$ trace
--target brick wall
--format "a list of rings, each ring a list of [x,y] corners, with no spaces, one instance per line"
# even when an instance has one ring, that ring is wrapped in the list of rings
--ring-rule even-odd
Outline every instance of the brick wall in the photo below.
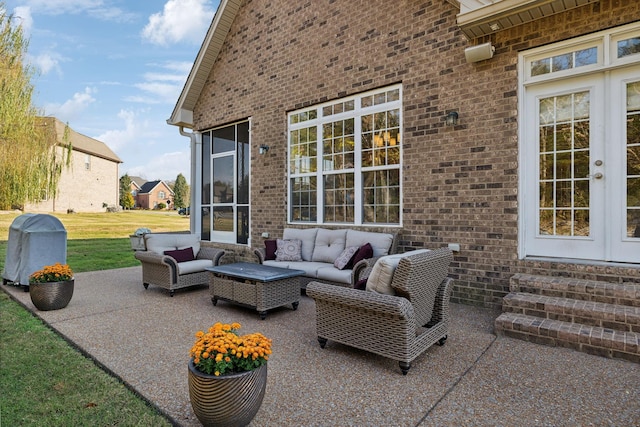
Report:
[[[387,2],[378,0],[332,0],[297,2],[282,0],[248,0],[240,10],[193,114],[198,131],[249,117],[252,121],[252,202],[251,235],[254,246],[261,244],[260,234],[265,231],[279,237],[286,224],[286,113],[292,110],[399,82],[403,84],[403,224],[399,250],[426,247],[432,248],[460,242],[462,250],[457,254],[450,273],[456,278],[453,301],[499,307],[512,274],[540,269],[539,264],[517,260],[518,226],[517,55],[519,51],[640,19],[639,2],[602,1],[485,37],[477,42],[491,41],[497,48],[493,60],[467,65],[463,49],[469,45],[454,21],[457,10],[445,0]],[[626,279],[640,282],[640,271],[633,269],[619,270],[594,265],[588,266],[615,280]],[[444,126],[444,117],[450,109],[460,112],[459,124],[454,128]],[[579,270],[548,262],[545,270],[559,274]],[[260,143],[272,147],[265,156],[256,154]]]
[[[58,193],[55,199],[51,198],[38,204],[29,204],[25,207],[25,211],[32,212],[66,212],[70,210],[77,212],[105,212],[104,203],[110,206],[119,206],[119,188],[118,163],[91,155],[90,160],[90,168],[86,169],[85,162],[86,153],[73,150],[70,168],[63,167],[58,186]],[[57,147],[56,149],[62,154],[62,147]]]

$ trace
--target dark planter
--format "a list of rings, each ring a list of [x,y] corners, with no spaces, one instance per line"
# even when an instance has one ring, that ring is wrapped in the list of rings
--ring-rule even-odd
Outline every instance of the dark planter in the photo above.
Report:
[[[29,287],[29,291],[32,302],[37,309],[43,311],[56,310],[66,307],[70,301],[72,297],[74,289],[74,279],[66,281],[42,283],[30,283]]]
[[[266,364],[252,371],[217,376],[205,374],[197,370],[192,359],[189,363],[189,371],[188,382],[191,405],[198,419],[204,426],[227,427],[239,427],[248,425],[255,416],[259,409],[263,400],[266,388],[267,376],[267,368]]]

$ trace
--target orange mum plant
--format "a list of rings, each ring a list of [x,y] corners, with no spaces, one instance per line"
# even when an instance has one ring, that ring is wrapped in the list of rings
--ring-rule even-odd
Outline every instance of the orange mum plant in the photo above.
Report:
[[[43,267],[42,269],[35,272],[30,275],[29,280],[30,283],[41,283],[56,282],[67,281],[73,279],[73,273],[71,269],[68,264],[55,263],[56,264]]]
[[[265,364],[271,352],[271,345],[272,341],[260,333],[253,333],[240,336],[237,331],[242,327],[239,323],[225,324],[218,322],[209,328],[207,332],[199,331],[195,334],[196,340],[190,352],[191,357],[196,368],[201,372],[218,376],[228,373],[251,371]]]

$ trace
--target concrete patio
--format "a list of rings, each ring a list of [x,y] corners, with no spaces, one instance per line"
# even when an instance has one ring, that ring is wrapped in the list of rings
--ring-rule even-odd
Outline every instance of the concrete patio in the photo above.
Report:
[[[322,350],[316,342],[314,300],[303,295],[297,312],[288,307],[273,310],[263,322],[257,312],[221,301],[213,307],[206,287],[179,290],[172,299],[166,290],[151,285],[147,291],[142,287],[140,267],[77,274],[73,299],[65,309],[48,312],[37,311],[30,301],[29,294],[11,286],[1,286],[5,291],[167,415],[177,426],[200,426],[191,409],[187,385],[187,360],[195,332],[207,328],[217,321],[241,323],[243,332],[261,332],[273,340],[273,354],[269,362],[268,382],[265,399],[251,426],[489,426],[640,426],[640,364],[593,356],[566,349],[547,347],[493,335],[493,323],[499,312],[475,307],[452,304],[449,338],[443,348],[436,345],[415,360],[407,376],[402,376],[397,362],[331,342]]]

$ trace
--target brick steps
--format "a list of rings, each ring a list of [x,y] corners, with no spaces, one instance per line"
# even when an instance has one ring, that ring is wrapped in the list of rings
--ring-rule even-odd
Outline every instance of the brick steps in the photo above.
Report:
[[[591,354],[614,358],[618,358],[640,363],[640,285],[632,284],[621,284],[565,278],[517,274],[511,278],[509,294],[503,298],[503,312],[495,321],[496,332],[501,335],[547,345],[565,347]]]

